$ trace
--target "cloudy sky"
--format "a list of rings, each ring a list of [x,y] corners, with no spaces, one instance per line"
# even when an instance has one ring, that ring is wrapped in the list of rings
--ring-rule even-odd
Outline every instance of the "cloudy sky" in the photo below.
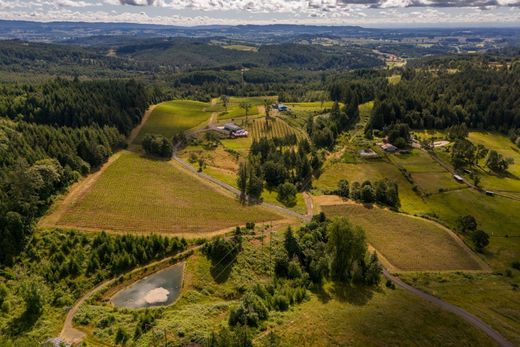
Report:
[[[301,24],[360,25],[370,27],[441,26],[520,26],[520,0],[0,0],[0,19],[47,21],[88,21],[149,23],[179,25],[222,24],[255,24],[278,23]]]

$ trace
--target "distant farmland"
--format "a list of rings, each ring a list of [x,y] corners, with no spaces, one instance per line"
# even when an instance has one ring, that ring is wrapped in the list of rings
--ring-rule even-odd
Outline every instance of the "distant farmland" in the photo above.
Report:
[[[243,224],[250,221],[258,222],[283,218],[259,206],[244,207],[236,200],[220,193],[197,178],[186,173],[169,162],[148,159],[131,152],[124,152],[119,159],[107,169],[84,195],[71,204],[56,224],[61,226],[130,232],[153,232],[191,234],[203,233]]]

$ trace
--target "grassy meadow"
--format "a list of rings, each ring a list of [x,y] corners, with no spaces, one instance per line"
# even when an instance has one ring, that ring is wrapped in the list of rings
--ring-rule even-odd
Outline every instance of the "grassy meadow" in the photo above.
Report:
[[[158,105],[153,111],[148,120],[144,125],[137,137],[135,142],[139,144],[147,133],[154,133],[163,135],[168,138],[181,131],[185,131],[195,127],[203,123],[209,119],[210,114],[203,110],[210,105],[202,102],[187,100],[175,100],[173,101],[165,102]]]
[[[362,226],[365,230],[368,242],[374,246],[390,263],[402,270],[409,271],[413,270],[420,271],[445,270],[480,270],[481,266],[447,231],[434,223],[419,218],[397,213],[376,207],[367,207],[355,204],[341,205],[322,206],[322,210],[328,217],[339,216],[346,216],[353,224]]]
[[[189,236],[235,226],[250,221],[263,221],[280,219],[281,217],[260,207],[244,207],[235,199],[219,193],[202,181],[184,172],[168,162],[144,158],[135,153],[126,152],[100,176],[88,192],[72,205],[57,223],[59,225],[83,228],[104,229],[118,231],[127,231],[177,233]]]

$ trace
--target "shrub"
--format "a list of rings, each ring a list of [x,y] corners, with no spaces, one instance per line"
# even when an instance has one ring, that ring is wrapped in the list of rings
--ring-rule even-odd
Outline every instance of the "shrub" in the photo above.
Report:
[[[273,299],[273,305],[276,310],[281,311],[287,311],[290,305],[289,299],[284,295],[278,294],[276,294]]]
[[[485,232],[481,230],[477,230],[472,233],[471,237],[477,251],[479,252],[483,252],[484,248],[489,244],[489,235]]]
[[[520,261],[513,261],[511,265],[512,267],[513,268],[517,270],[520,270]]]
[[[296,205],[296,199],[297,189],[295,185],[289,182],[286,182],[278,186],[278,191],[277,200],[281,202],[286,206],[291,207]]]
[[[142,146],[146,153],[150,155],[161,156],[159,157],[169,158],[173,155],[173,147],[171,143],[168,139],[161,135],[155,134],[146,134],[142,142]]]
[[[231,311],[229,319],[229,323],[231,326],[235,326],[238,324],[242,325],[246,325],[254,327],[258,326],[259,322],[268,319],[268,310],[263,300],[257,295],[253,293],[248,293],[243,296],[240,306],[236,308]]]

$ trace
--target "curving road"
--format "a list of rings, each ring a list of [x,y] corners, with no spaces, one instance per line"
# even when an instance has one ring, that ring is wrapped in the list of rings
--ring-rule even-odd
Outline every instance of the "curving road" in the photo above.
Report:
[[[410,293],[438,306],[444,310],[448,311],[457,315],[476,328],[484,332],[499,345],[503,347],[513,347],[515,346],[499,333],[484,322],[472,314],[459,307],[444,301],[436,297],[426,293],[405,283],[405,282],[389,273],[386,269],[383,269],[383,273],[386,278],[391,281],[397,286],[405,290]]]

